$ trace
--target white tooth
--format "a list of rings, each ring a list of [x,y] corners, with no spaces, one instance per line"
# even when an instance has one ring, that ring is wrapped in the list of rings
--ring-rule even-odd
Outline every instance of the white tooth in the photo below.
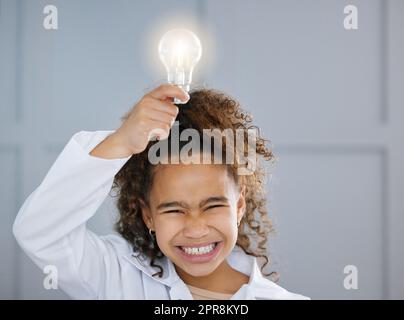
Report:
[[[210,245],[204,247],[198,248],[183,248],[184,251],[189,254],[196,255],[204,254],[208,253],[213,250],[214,246],[215,246],[214,244],[210,244]]]

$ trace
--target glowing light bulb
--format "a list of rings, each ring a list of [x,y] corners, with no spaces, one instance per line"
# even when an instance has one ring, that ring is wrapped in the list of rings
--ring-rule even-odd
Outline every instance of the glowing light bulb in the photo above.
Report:
[[[159,43],[158,50],[160,59],[166,67],[168,82],[178,86],[188,92],[190,89],[190,85],[192,81],[192,77],[193,69],[200,59],[202,54],[202,48],[199,38],[192,32],[185,29],[173,29],[164,34]],[[182,103],[175,98],[174,103]]]

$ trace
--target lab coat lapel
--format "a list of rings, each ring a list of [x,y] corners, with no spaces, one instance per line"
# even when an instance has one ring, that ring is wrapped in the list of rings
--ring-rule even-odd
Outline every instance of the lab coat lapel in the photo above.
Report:
[[[168,290],[169,297],[167,298],[174,300],[192,300],[193,298],[188,288],[177,273],[172,262],[166,257],[159,260],[160,264],[163,269],[163,278],[155,277],[152,276],[158,269],[153,268],[150,264],[149,259],[143,259],[139,256],[133,253],[130,255],[125,256],[125,259],[135,266],[145,274],[145,283],[144,287],[146,299],[161,299],[162,294],[158,292],[164,287],[166,291]]]
[[[265,278],[262,274],[256,257],[246,254],[240,247],[236,246],[227,260],[230,265],[235,269],[249,276],[249,283],[241,286],[239,290],[232,296],[231,300],[246,300],[269,299],[278,299],[280,293],[284,291],[284,290],[271,281]]]
[[[171,286],[171,285],[175,280],[175,276],[172,275],[167,268],[166,258],[159,260],[161,266],[161,261],[163,261],[162,267],[164,271],[163,278],[156,276],[153,277],[153,273],[154,274],[160,270],[151,266],[150,265],[150,260],[146,258],[142,260],[141,256],[137,256],[137,252],[123,257],[140,270],[146,275],[152,279],[158,282],[167,286]]]

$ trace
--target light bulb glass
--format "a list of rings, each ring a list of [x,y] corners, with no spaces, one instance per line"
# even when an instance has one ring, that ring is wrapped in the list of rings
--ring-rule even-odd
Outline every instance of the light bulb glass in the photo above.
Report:
[[[200,59],[202,54],[202,48],[199,38],[192,32],[185,29],[173,29],[164,34],[159,43],[158,50],[160,59],[166,67],[167,75],[167,79],[169,83],[179,86],[188,92],[192,81],[192,77],[193,69]]]

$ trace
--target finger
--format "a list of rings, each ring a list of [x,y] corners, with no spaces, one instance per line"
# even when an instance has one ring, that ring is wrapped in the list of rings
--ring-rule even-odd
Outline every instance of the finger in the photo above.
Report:
[[[157,120],[149,119],[146,126],[145,125],[144,131],[149,131],[156,128],[162,129],[166,131],[168,131],[171,129],[171,125],[170,124],[160,120]]]
[[[176,116],[173,116],[173,115],[166,112],[161,112],[163,111],[153,109],[148,113],[149,119],[156,121],[160,121],[170,125],[170,127],[175,120]]]
[[[171,84],[163,84],[158,87],[149,93],[149,95],[157,99],[161,100],[165,100],[168,98],[176,98],[184,102],[188,101],[189,100],[189,96],[187,92],[179,87]]]
[[[164,102],[159,100],[155,100],[155,103],[152,104],[151,107],[152,110],[156,110],[162,112],[167,113],[173,116],[174,117],[176,117],[179,111],[178,107],[172,103],[168,102]]]

